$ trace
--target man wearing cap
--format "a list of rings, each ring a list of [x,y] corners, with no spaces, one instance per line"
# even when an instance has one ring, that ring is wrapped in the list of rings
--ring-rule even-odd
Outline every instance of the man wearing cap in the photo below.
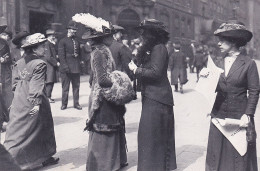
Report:
[[[58,54],[60,61],[60,69],[62,84],[62,103],[61,110],[65,110],[67,108],[69,91],[70,82],[72,82],[73,95],[74,107],[75,108],[79,110],[82,110],[82,108],[79,104],[79,98],[80,76],[80,64],[82,60],[81,61],[80,51],[80,47],[79,43],[75,38],[76,33],[78,28],[77,27],[76,22],[72,21],[71,20],[68,24],[67,29],[67,36],[60,40],[58,47]]]
[[[12,73],[11,68],[12,62],[11,58],[10,51],[7,41],[2,38],[3,36],[4,38],[5,33],[3,33],[7,26],[5,24],[4,26],[0,26],[0,96],[5,98],[3,99],[1,98],[0,100],[3,110],[0,114],[0,129],[2,129],[2,125],[4,121],[8,121],[9,119],[9,108],[11,104],[13,98],[13,94],[11,88],[12,80],[11,82],[12,77]]]
[[[54,82],[56,82],[56,70],[57,68],[60,64],[57,59],[56,56],[57,54],[55,49],[55,45],[57,41],[56,34],[54,30],[50,29],[46,30],[47,40],[45,43],[45,52],[44,57],[43,59],[45,60],[47,64],[46,79],[46,93],[50,103],[54,103],[55,102],[54,99],[51,98],[52,90],[53,90]]]
[[[18,33],[17,33],[12,40],[12,42],[16,47],[12,50],[11,54],[12,52],[12,56],[14,60],[15,61],[19,61],[17,60],[21,59],[24,54],[24,49],[22,48],[21,47],[23,43],[24,45],[26,37],[29,35],[31,35],[26,31],[22,31]]]
[[[132,60],[132,56],[133,57],[130,49],[123,44],[121,39],[122,37],[122,31],[125,29],[122,27],[117,25],[113,25],[113,26],[116,31],[117,32],[113,35],[114,39],[113,43],[111,44],[109,48],[111,51],[113,57],[115,61],[116,66],[116,70],[118,70],[124,72],[131,78],[133,77],[133,75],[131,71],[130,71],[128,67],[128,63]]]

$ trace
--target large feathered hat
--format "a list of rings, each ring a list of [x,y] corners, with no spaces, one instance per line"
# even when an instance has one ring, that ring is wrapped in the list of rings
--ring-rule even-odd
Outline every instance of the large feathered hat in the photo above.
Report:
[[[84,35],[83,33],[82,39],[90,39],[107,35],[116,33],[111,23],[101,18],[98,18],[88,13],[80,13],[75,15],[72,18],[73,21],[83,24],[88,30]]]
[[[229,21],[229,22],[221,24],[220,26],[214,33],[215,36],[219,36],[233,38],[243,40],[247,42],[249,42],[253,36],[252,32],[247,29],[243,23],[236,21]]]

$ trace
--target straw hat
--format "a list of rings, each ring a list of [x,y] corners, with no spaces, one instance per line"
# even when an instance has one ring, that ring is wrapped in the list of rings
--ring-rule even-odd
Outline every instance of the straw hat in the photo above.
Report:
[[[47,40],[43,34],[39,33],[35,33],[35,34],[30,35],[26,37],[26,39],[25,43],[21,46],[22,48],[29,47],[39,44]]]

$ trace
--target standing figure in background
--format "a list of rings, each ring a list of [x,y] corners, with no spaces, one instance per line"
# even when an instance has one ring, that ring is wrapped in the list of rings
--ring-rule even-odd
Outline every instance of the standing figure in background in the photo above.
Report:
[[[56,34],[54,30],[48,29],[46,32],[47,37],[47,41],[45,43],[45,52],[43,60],[47,63],[46,82],[46,92],[47,98],[48,98],[50,103],[54,103],[55,101],[55,100],[51,98],[52,94],[52,89],[53,91],[54,84],[56,81],[56,71],[60,64],[57,60],[56,55],[57,55],[55,47],[55,45],[57,42]]]
[[[30,35],[27,31],[22,31],[18,33],[17,33],[12,40],[12,43],[16,46],[12,51],[13,58],[15,62],[16,62],[23,57],[24,53],[24,49],[22,48],[21,47],[22,44],[24,44],[27,36]]]
[[[213,34],[219,38],[218,45],[222,54],[222,59],[215,64],[225,72],[221,73],[216,89],[217,95],[211,114],[212,119],[218,120],[219,119],[236,119],[240,121],[240,129],[246,129],[246,136],[242,136],[247,143],[247,152],[242,156],[233,145],[226,137],[216,126],[215,124],[211,122],[210,126],[206,159],[206,171],[258,171],[256,145],[256,134],[254,118],[256,107],[258,103],[260,90],[259,77],[257,66],[254,60],[253,60],[247,55],[241,54],[241,47],[243,47],[250,41],[253,36],[252,32],[245,27],[243,23],[236,21],[231,21],[222,24]]]
[[[6,33],[3,33],[7,26],[5,24],[4,26],[0,26],[0,86],[1,96],[5,98],[3,99],[1,99],[0,103],[2,104],[3,108],[3,112],[0,113],[0,130],[2,130],[3,121],[4,122],[8,122],[9,118],[9,111],[12,101],[13,97],[12,88],[12,72],[11,68],[12,64],[12,60],[11,58],[9,46],[5,38],[6,37]]]
[[[23,170],[32,170],[41,163],[44,166],[58,163],[59,158],[52,157],[56,152],[56,142],[54,132],[54,126],[50,104],[46,96],[45,87],[45,81],[47,66],[45,62],[41,59],[44,54],[44,43],[46,39],[44,35],[39,33],[32,34],[34,35],[27,36],[26,41],[22,46],[25,50],[24,58],[18,60],[14,66],[13,75],[13,84],[14,98],[12,102],[12,106],[10,112],[10,120],[7,126],[4,145],[7,150],[17,162]]]
[[[78,27],[77,28],[77,23],[73,21],[68,22],[67,31],[67,36],[60,40],[58,47],[58,54],[60,61],[60,74],[62,82],[62,103],[61,110],[65,110],[67,108],[70,83],[72,83],[74,108],[79,109],[77,110],[82,110],[82,108],[79,103],[79,99],[80,77],[80,63],[83,62],[81,59],[79,42],[75,38]]]
[[[180,92],[183,93],[183,85],[187,83],[188,82],[187,75],[187,63],[185,54],[181,51],[181,46],[179,42],[176,42],[173,47],[174,47],[174,49],[170,57],[169,63],[169,67],[171,71],[171,85],[174,85],[175,87],[175,92],[178,92],[178,81],[180,84]]]
[[[116,66],[116,70],[118,70],[124,72],[131,78],[133,77],[131,72],[128,67],[128,63],[132,60],[133,56],[131,50],[123,44],[121,39],[122,37],[122,32],[124,29],[123,27],[115,25],[113,25],[113,26],[115,30],[117,32],[113,35],[114,39],[112,43],[109,47],[110,50],[114,59]]]
[[[171,86],[167,76],[168,62],[169,58],[167,49],[165,45],[169,39],[168,34],[163,23],[154,19],[148,19],[141,22],[139,27],[144,43],[137,55],[137,60],[142,64],[138,67],[134,62],[129,63],[129,67],[133,72],[141,83],[142,105],[142,110],[138,133],[138,160],[137,171],[169,171],[177,168],[176,162],[175,143],[174,121],[173,106],[173,99]]]
[[[206,56],[203,50],[203,46],[201,45],[199,45],[196,50],[196,54],[194,58],[194,67],[196,68],[197,78],[197,83],[199,79],[199,74],[201,70],[205,67],[206,67],[207,63],[207,57],[209,56]]]

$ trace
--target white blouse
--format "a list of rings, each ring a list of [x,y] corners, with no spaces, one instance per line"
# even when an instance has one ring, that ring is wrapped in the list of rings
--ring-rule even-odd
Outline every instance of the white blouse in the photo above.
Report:
[[[235,52],[231,54],[230,53],[227,57],[226,56],[224,60],[225,66],[224,64],[225,68],[225,76],[227,76],[231,67],[239,54],[241,53],[239,52]]]

